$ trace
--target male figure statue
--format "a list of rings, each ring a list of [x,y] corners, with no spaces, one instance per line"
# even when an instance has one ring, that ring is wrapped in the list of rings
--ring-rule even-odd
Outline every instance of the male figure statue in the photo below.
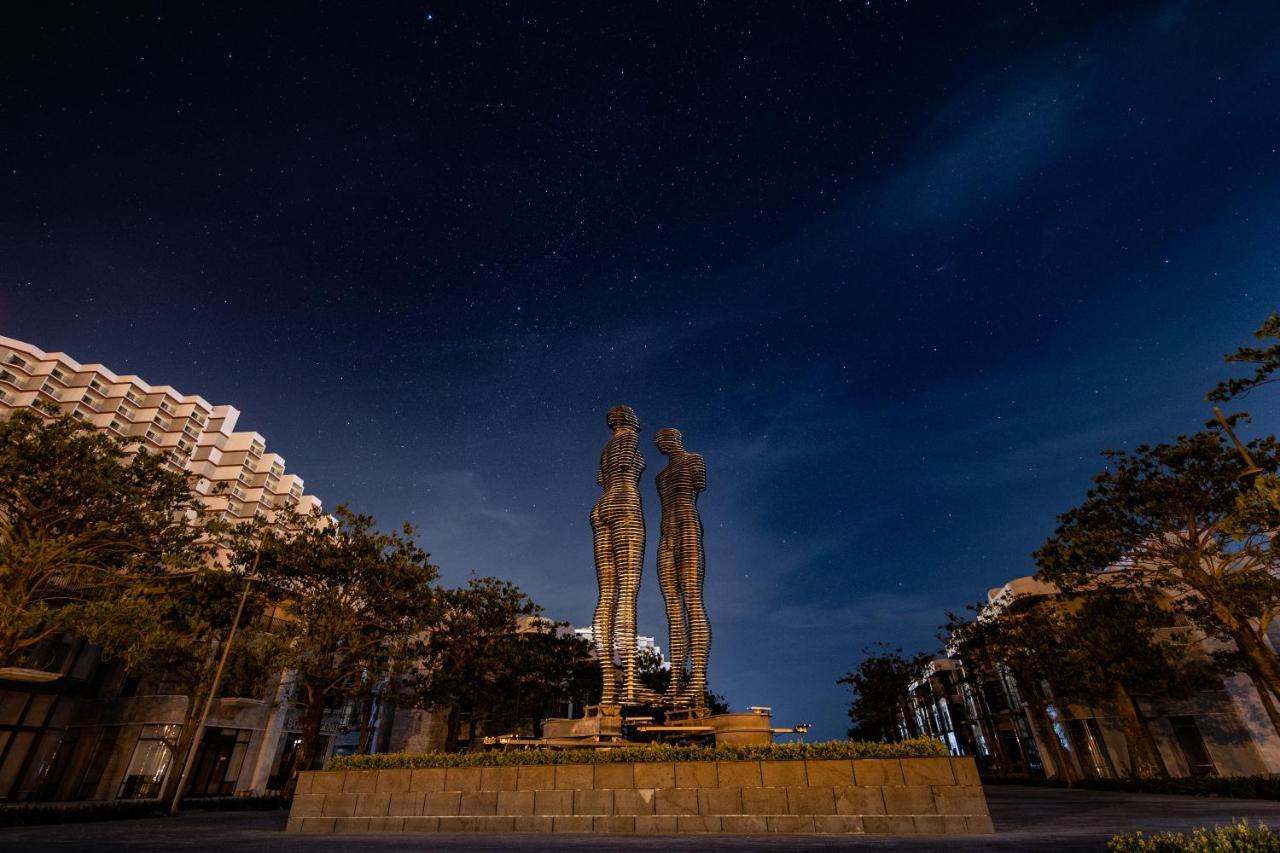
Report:
[[[656,477],[661,506],[661,527],[657,561],[659,578],[668,614],[672,676],[667,698],[670,705],[701,709],[705,707],[706,673],[711,634],[703,602],[705,559],[702,542],[703,530],[697,503],[698,494],[706,488],[705,462],[701,455],[684,451],[681,432],[673,428],[663,428],[656,433],[656,443],[660,452],[668,457],[668,464]],[[683,683],[687,664],[688,681]]]
[[[597,483],[605,490],[590,514],[599,591],[599,598],[593,621],[593,631],[602,670],[602,704],[618,704],[619,700],[634,701],[636,685],[636,600],[642,574],[645,539],[645,526],[638,484],[646,465],[638,449],[639,422],[633,410],[626,406],[616,406],[608,411],[607,424],[613,432],[601,455]],[[621,680],[614,655],[615,640],[620,647]]]

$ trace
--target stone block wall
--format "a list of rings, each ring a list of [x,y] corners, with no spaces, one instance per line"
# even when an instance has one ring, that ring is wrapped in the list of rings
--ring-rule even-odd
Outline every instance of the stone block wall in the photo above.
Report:
[[[993,827],[972,758],[913,758],[907,759],[745,761],[536,765],[484,768],[412,769],[308,772],[301,774],[288,825],[288,831],[314,833],[414,832],[574,832],[667,834],[684,832],[930,834],[990,833]]]

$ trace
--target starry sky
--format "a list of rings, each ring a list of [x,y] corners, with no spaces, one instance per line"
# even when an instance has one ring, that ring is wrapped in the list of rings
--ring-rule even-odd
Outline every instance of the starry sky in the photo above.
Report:
[[[843,736],[847,695],[834,682],[873,640],[932,650],[945,613],[1032,569],[1029,557],[1101,465],[1099,451],[1193,431],[1210,415],[1202,393],[1227,371],[1219,361],[1280,305],[1280,54],[1274,48],[1280,9],[1265,3],[725,2],[440,2],[359,4],[33,4],[0,27],[0,332],[242,409],[241,427],[258,430],[329,506],[345,501],[391,524],[408,518],[452,584],[474,572],[513,578],[556,618],[587,624],[596,598],[588,518],[608,406],[629,403],[641,417],[650,537],[640,608],[641,632],[666,638],[654,567],[658,514],[654,430],[675,425],[708,463],[704,498],[712,686],[735,706],[772,705],[778,724],[813,722],[815,738]],[[1280,425],[1280,396],[1250,397],[1254,432]]]

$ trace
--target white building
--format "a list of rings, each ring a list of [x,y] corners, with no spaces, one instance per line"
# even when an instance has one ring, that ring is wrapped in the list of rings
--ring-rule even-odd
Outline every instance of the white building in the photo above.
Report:
[[[664,667],[668,665],[661,647],[657,645],[654,637],[637,634],[636,639],[637,653],[649,650],[655,652],[661,660]],[[593,626],[573,628],[574,634],[590,642],[595,646],[595,632]],[[619,636],[615,635],[615,648],[618,648],[621,640]]]

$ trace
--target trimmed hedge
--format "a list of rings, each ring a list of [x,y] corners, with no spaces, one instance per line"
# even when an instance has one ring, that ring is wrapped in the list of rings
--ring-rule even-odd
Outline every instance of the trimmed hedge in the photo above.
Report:
[[[1252,828],[1245,819],[1239,822],[1226,827],[1198,828],[1189,836],[1179,833],[1164,833],[1148,836],[1140,832],[1115,836],[1109,841],[1108,850],[1112,853],[1245,853],[1280,853],[1280,837],[1261,822]]]
[[[713,747],[654,745],[611,748],[495,750],[454,753],[392,753],[334,757],[327,762],[326,770],[473,767],[554,764],[597,764],[601,763],[750,760],[841,759],[944,757],[950,754],[945,744],[935,739],[922,737],[897,743],[885,743],[861,741],[839,741],[743,746],[717,746]]]

